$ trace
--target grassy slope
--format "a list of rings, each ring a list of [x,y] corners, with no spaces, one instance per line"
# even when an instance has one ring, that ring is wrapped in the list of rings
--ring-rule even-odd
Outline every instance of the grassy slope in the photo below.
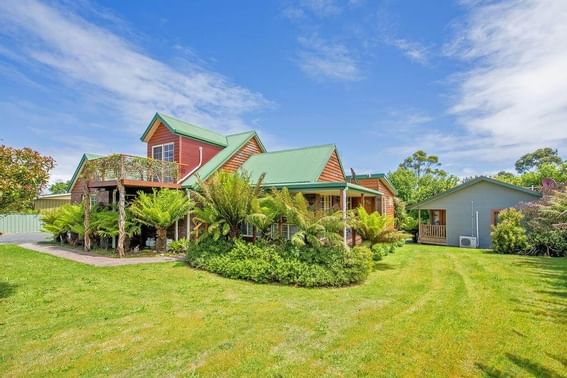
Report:
[[[458,375],[498,374],[553,376],[567,375],[567,259],[502,256],[442,247],[407,246],[385,259],[364,285],[341,289],[301,289],[228,280],[208,273],[193,270],[180,263],[171,263],[105,268],[94,268],[10,246],[0,246],[0,374],[15,375],[77,374],[94,375],[121,373],[128,375],[151,375],[193,371],[200,375],[257,375],[262,372],[283,376],[346,375]]]

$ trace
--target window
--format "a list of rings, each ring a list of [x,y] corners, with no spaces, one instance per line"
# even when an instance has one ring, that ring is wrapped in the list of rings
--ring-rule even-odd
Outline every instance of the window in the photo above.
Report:
[[[498,218],[499,214],[502,209],[492,209],[491,212],[491,224],[495,226],[498,224]]]
[[[153,146],[152,151],[152,155],[153,159],[167,161],[174,161],[174,145],[173,143],[170,143],[166,144]]]
[[[163,152],[163,146],[161,145],[157,146],[154,146],[152,155],[153,159],[160,160],[162,160]]]
[[[321,196],[322,200],[322,207],[323,211],[327,211],[331,210],[333,205],[332,202],[332,196],[328,195],[323,195]]]
[[[247,222],[243,222],[242,224],[241,222],[240,228],[241,236],[248,237],[253,237],[253,226]]]

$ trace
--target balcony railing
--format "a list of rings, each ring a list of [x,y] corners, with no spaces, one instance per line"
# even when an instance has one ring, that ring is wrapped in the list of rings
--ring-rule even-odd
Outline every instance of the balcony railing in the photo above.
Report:
[[[176,184],[181,177],[182,165],[175,162],[164,161],[144,157],[121,154],[112,155],[91,160],[88,162],[91,181],[108,182],[106,181],[124,180],[162,183],[169,183]]]
[[[423,224],[419,224],[419,242],[425,243],[438,244],[446,244],[447,242],[446,225],[439,225]]]

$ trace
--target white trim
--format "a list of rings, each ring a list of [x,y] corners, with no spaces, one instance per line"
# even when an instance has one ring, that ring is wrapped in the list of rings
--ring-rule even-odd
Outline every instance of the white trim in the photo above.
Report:
[[[203,160],[203,147],[201,146],[199,146],[199,161],[198,165],[189,172],[183,177],[179,180],[178,179],[178,184],[180,184],[182,183],[195,172],[202,166]]]
[[[153,145],[152,148],[151,158],[154,159],[154,152],[155,148],[160,147],[162,148],[162,158],[160,159],[155,159],[157,160],[166,161],[170,161],[170,160],[164,160],[164,147],[167,146],[172,145],[173,147],[173,160],[171,160],[173,162],[175,162],[175,142],[167,142],[169,143],[165,143],[157,145]]]

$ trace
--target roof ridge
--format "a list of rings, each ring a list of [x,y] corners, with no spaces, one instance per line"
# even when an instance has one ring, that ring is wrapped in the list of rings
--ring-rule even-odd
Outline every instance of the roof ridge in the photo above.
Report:
[[[249,133],[253,133],[256,134],[256,131],[254,130],[247,130],[249,131],[238,132],[240,133],[227,134],[226,137],[235,136],[241,135]]]
[[[336,148],[336,144],[325,144],[321,145],[311,146],[296,148],[294,148],[282,150],[267,152],[263,153],[264,155],[267,154],[274,154],[287,152],[298,151],[326,147],[331,147]]]
[[[160,112],[155,112],[161,117],[166,117],[171,118],[177,121],[182,122],[196,128],[200,129],[204,131],[210,132],[226,138],[226,135],[220,133],[216,131],[203,127],[187,121],[168,114]]]

